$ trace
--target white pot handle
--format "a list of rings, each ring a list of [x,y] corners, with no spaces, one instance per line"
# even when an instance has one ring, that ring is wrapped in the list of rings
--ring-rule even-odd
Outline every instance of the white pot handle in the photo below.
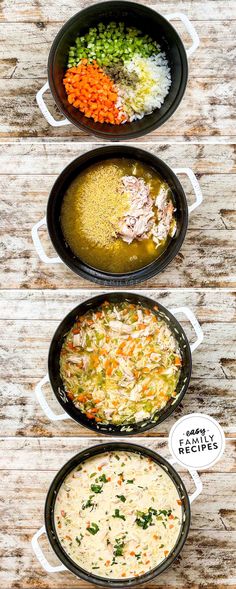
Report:
[[[41,89],[37,92],[36,96],[36,100],[40,110],[44,117],[50,125],[54,127],[58,127],[71,124],[66,118],[62,120],[58,121],[52,116],[47,107],[44,101],[43,97],[44,93],[48,91],[49,89],[49,85],[48,80]]]
[[[189,214],[201,204],[203,200],[203,197],[201,188],[195,174],[194,173],[191,168],[175,168],[177,169],[173,169],[173,170],[176,175],[181,174],[186,174],[188,177],[190,181],[194,191],[196,198],[195,202],[191,205],[188,206],[188,210]]]
[[[32,229],[31,233],[33,242],[37,253],[39,257],[44,263],[49,264],[61,263],[61,259],[58,256],[53,258],[48,257],[45,252],[39,238],[38,231],[43,225],[47,225],[46,221],[46,217],[44,217],[44,218],[35,224]]]
[[[203,487],[202,482],[198,473],[195,469],[189,468],[187,468],[187,469],[193,480],[195,484],[195,490],[189,497],[190,504],[199,496],[202,491]],[[171,465],[178,464],[174,458],[168,458],[167,460]]]
[[[175,315],[179,313],[183,313],[188,319],[193,327],[197,337],[196,341],[190,345],[191,352],[195,352],[193,351],[202,343],[204,335],[201,327],[196,317],[192,311],[189,307],[180,307],[178,308],[173,308],[169,309],[170,312]]]
[[[62,414],[55,414],[49,406],[45,398],[43,393],[42,388],[45,384],[49,383],[49,378],[47,373],[36,386],[35,391],[36,397],[43,411],[50,421],[57,421],[61,420],[70,419],[70,416],[65,412]]]
[[[200,44],[200,40],[196,30],[188,18],[185,14],[180,12],[175,12],[177,13],[172,13],[165,15],[165,18],[170,21],[175,20],[181,20],[184,25],[186,29],[192,40],[192,44],[190,48],[186,49],[186,53],[188,58],[194,53]]]
[[[53,566],[48,562],[41,549],[39,545],[38,540],[45,532],[46,534],[45,526],[42,526],[34,535],[31,541],[31,544],[34,552],[38,560],[45,571],[51,573],[61,572],[62,571],[67,570],[65,566],[62,564],[57,566]]]

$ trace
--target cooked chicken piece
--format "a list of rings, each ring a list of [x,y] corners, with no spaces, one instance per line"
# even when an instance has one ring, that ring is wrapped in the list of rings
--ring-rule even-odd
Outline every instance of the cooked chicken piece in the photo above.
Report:
[[[81,335],[79,332],[78,334],[74,334],[73,337],[73,345],[74,347],[79,346],[81,346]]]
[[[156,207],[160,210],[159,211],[163,210],[167,203],[167,198],[168,188],[163,185],[161,185],[160,190],[156,198],[155,203]]]
[[[67,360],[68,362],[72,363],[77,364],[81,362],[81,358],[78,354],[78,356],[74,355],[72,355],[68,357]]]
[[[172,238],[175,233],[176,229],[176,225],[175,220],[173,224],[173,217],[174,207],[172,201],[168,200],[167,193],[166,191],[165,196],[163,192],[161,194],[159,193],[156,199],[156,207],[160,202],[160,208],[158,208],[158,215],[159,223],[154,225],[152,229],[153,240],[159,245],[160,242],[165,240],[170,232],[171,231]],[[172,223],[173,227],[171,228]]]
[[[143,420],[144,419],[149,417],[149,413],[144,411],[145,410],[141,410],[141,411],[135,413],[135,421],[138,422]]]
[[[131,325],[127,325],[124,323],[120,321],[116,320],[110,320],[109,325],[114,331],[117,331],[121,333],[129,333],[132,331],[132,327]]]
[[[122,193],[126,193],[128,195],[129,203],[129,210],[120,221],[117,235],[118,234],[125,242],[130,243],[135,239],[141,240],[147,237],[153,225],[154,213],[152,209],[153,202],[150,196],[150,189],[149,187],[142,178],[138,178],[134,176],[124,176],[122,179]]]

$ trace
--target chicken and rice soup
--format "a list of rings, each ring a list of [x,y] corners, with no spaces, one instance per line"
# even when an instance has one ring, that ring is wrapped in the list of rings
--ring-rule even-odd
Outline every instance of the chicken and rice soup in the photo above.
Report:
[[[86,414],[88,418],[102,424],[126,424],[137,423],[149,418],[158,419],[158,412],[176,397],[176,388],[180,376],[182,361],[180,350],[176,339],[167,323],[160,314],[157,306],[152,310],[141,304],[132,304],[127,301],[116,303],[105,301],[101,306],[80,316],[66,335],[61,349],[60,360],[60,373],[65,392],[79,410]]]
[[[73,561],[87,571],[102,577],[117,579],[137,577],[155,568],[166,559],[176,544],[181,530],[182,518],[182,502],[175,485],[166,471],[150,458],[137,453],[121,451],[111,452],[96,456],[83,462],[66,477],[60,488],[56,498],[54,514],[57,536],[64,550]]]
[[[158,258],[167,247],[171,239],[176,234],[176,225],[174,199],[171,189],[153,168],[138,161],[125,158],[115,158],[96,163],[80,173],[72,182],[65,194],[61,210],[61,225],[64,236],[73,253],[86,263],[93,267],[107,272],[120,273],[134,271],[147,265]]]

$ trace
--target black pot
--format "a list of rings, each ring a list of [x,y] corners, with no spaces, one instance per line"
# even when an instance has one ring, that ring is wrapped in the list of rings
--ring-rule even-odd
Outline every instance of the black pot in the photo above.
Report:
[[[164,307],[151,299],[136,293],[128,293],[117,292],[113,293],[108,293],[96,296],[80,304],[68,314],[60,324],[55,333],[51,342],[48,359],[48,368],[49,380],[54,394],[66,413],[79,424],[95,432],[103,435],[122,436],[136,435],[144,432],[154,427],[162,422],[173,413],[182,400],[187,390],[191,376],[192,362],[190,347],[187,338],[183,329],[175,317]],[[118,303],[124,301],[135,304],[139,303],[147,307],[154,313],[156,313],[155,307],[158,306],[158,313],[166,321],[178,343],[181,352],[182,360],[182,366],[179,381],[176,390],[177,394],[175,400],[171,399],[164,408],[148,420],[128,425],[100,424],[95,421],[90,419],[76,407],[72,401],[67,397],[60,374],[60,353],[65,336],[72,327],[78,317],[81,316],[91,309],[95,310],[106,300],[114,303]]]
[[[53,550],[64,565],[68,569],[78,577],[93,584],[110,588],[121,589],[128,587],[135,587],[145,582],[149,582],[157,576],[164,572],[167,568],[173,564],[182,549],[187,537],[189,529],[191,516],[189,498],[184,484],[175,469],[161,456],[148,448],[138,445],[125,442],[114,442],[112,443],[104,443],[92,447],[81,452],[68,461],[57,474],[52,483],[48,492],[45,505],[45,525],[47,534]],[[118,451],[120,450],[134,452],[151,458],[161,467],[165,469],[168,473],[177,490],[182,503],[182,524],[178,538],[175,546],[166,559],[159,565],[147,573],[139,577],[123,580],[118,578],[117,580],[100,577],[85,570],[73,562],[64,550],[57,536],[54,520],[54,509],[57,494],[64,480],[68,474],[82,462],[96,455],[111,451]]]
[[[178,106],[184,94],[187,82],[188,72],[188,65],[186,51],[178,34],[169,21],[155,11],[143,5],[131,2],[111,0],[112,1],[95,4],[88,7],[76,14],[64,25],[55,38],[50,51],[48,62],[48,80],[52,94],[59,109],[71,123],[85,131],[107,140],[126,140],[144,135],[159,127],[170,118]],[[109,124],[96,123],[91,119],[86,118],[80,111],[68,103],[63,81],[64,74],[66,70],[69,47],[73,44],[78,34],[83,35],[92,26],[96,26],[100,21],[107,23],[111,21],[123,21],[128,25],[134,26],[149,34],[153,39],[158,41],[165,52],[170,66],[172,83],[169,93],[160,109],[156,109],[151,115],[147,115],[141,120],[117,126]]]
[[[57,179],[51,191],[48,202],[47,209],[47,225],[49,234],[54,247],[61,259],[72,271],[86,279],[103,285],[116,286],[132,285],[146,280],[163,271],[166,266],[172,261],[179,251],[186,234],[188,223],[188,208],[185,193],[177,177],[171,169],[160,159],[148,152],[131,146],[122,145],[118,146],[102,147],[88,152],[72,161],[62,172]],[[124,157],[138,160],[152,167],[168,184],[172,190],[176,212],[177,230],[175,235],[170,241],[164,252],[155,260],[143,268],[134,271],[121,274],[107,272],[93,268],[78,258],[72,251],[65,240],[60,223],[60,215],[62,202],[66,191],[74,178],[86,168],[95,163],[104,160],[115,157]]]

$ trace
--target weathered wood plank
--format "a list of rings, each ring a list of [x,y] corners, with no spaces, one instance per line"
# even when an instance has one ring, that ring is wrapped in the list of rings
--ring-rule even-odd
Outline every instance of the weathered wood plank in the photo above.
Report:
[[[60,11],[56,0],[49,4],[42,0],[22,2],[20,1],[4,0],[2,4],[0,40],[3,48],[0,61],[0,104],[3,115],[0,130],[0,138],[39,138],[89,141],[92,137],[71,126],[56,129],[49,126],[43,118],[36,104],[35,97],[37,91],[46,79],[46,63],[50,46],[61,24],[81,8],[90,4],[89,0],[80,0],[76,5],[70,0],[64,0],[60,5]],[[236,9],[235,0],[225,3],[220,0],[217,5],[212,0],[191,2],[184,0],[178,4],[178,9],[188,14],[200,36],[200,46],[189,62],[190,75],[186,94],[177,112],[162,128],[149,135],[148,140],[165,141],[175,140],[180,142],[184,139],[200,141],[234,141],[236,137],[234,129],[231,123],[234,115],[234,82],[231,75],[231,71],[235,54],[234,49]],[[176,12],[176,3],[163,0],[156,4],[158,10],[164,13]],[[175,25],[187,48],[190,44],[190,40],[181,23],[174,20]],[[55,107],[52,97],[48,94],[45,101],[56,117],[61,116]],[[152,6],[152,0],[147,2]],[[7,86],[4,77],[8,80]]]
[[[207,137],[211,137],[218,141],[234,142],[236,138],[235,130],[232,124],[234,108],[234,83],[231,78],[223,80],[216,77],[208,78],[203,78],[198,73],[196,78],[193,73],[189,80],[185,95],[178,109],[171,119],[163,127],[148,135],[148,141],[158,141],[163,142],[171,140],[179,141],[188,140],[203,140]],[[8,137],[50,138],[91,141],[91,136],[70,125],[60,128],[50,127],[41,114],[36,103],[35,96],[40,87],[46,81],[46,77],[40,81],[36,79],[9,79],[6,86],[5,79],[0,79],[0,106],[2,114],[2,121],[0,127],[0,138]],[[61,115],[56,111],[52,96],[48,93],[46,100],[48,107],[59,120]],[[142,137],[135,142],[142,142]]]
[[[1,25],[0,38],[0,42],[3,49],[0,59],[0,77],[7,79],[24,79],[28,80],[33,79],[39,80],[39,84],[46,76],[46,69],[48,56],[52,42],[59,29],[58,23],[47,23],[40,26],[36,23],[24,23],[8,22]],[[200,77],[209,79],[217,75],[218,80],[230,79],[230,70],[233,65],[235,55],[234,48],[235,24],[233,20],[205,22],[198,25],[194,22],[199,32],[201,39],[200,46],[190,61],[190,79],[191,73],[200,72]],[[187,46],[189,41],[189,37],[182,24],[174,20],[174,25],[179,31],[181,37]],[[222,50],[227,36],[227,51]]]
[[[27,471],[29,474],[29,485],[35,485],[30,472],[40,471],[41,472],[45,471],[51,473],[51,481],[55,474],[62,466],[67,461],[78,452],[93,445],[116,440],[115,438],[100,438],[96,440],[90,438],[80,439],[77,437],[73,437],[66,439],[62,437],[49,438],[22,438],[10,437],[7,439],[0,437],[0,471]],[[236,439],[227,439],[223,458],[206,471],[209,473],[236,473]],[[132,443],[141,444],[149,447],[162,455],[166,458],[170,457],[168,446],[168,441],[166,437],[149,439],[142,438],[141,443],[139,437],[132,438]],[[183,476],[188,476],[182,466],[177,467],[178,472],[185,473]],[[192,493],[192,488],[188,488]]]
[[[58,11],[58,0],[53,0],[49,3],[45,0],[25,0],[24,2],[21,0],[3,0],[0,18],[1,22],[38,22],[38,26],[42,26],[43,22],[54,22],[63,23],[81,9],[91,4],[90,0],[81,0],[75,3],[74,0],[63,0],[60,4],[60,8]],[[235,14],[236,8],[233,0],[226,2],[223,0],[217,0],[217,5],[214,0],[207,0],[204,4],[202,0],[181,0],[178,4],[178,11],[186,13],[190,19],[198,21],[207,21],[230,18],[235,18]],[[164,15],[168,13],[172,13],[176,11],[176,2],[168,0],[159,0],[157,4],[152,0],[146,0],[145,5],[156,6],[158,11]],[[135,1],[140,2],[140,0]]]
[[[13,234],[17,232],[24,218],[24,210],[28,207],[28,214],[24,221],[24,225],[30,230],[35,223],[35,219],[40,219],[46,209],[47,198],[54,183],[57,177],[56,175],[46,175],[39,181],[38,175],[4,175],[0,177],[0,189],[2,196],[2,211],[0,225],[3,231],[5,227],[7,232]],[[217,230],[216,236],[219,230],[225,229],[229,230],[236,229],[236,212],[233,201],[234,197],[235,176],[232,174],[206,174],[197,172],[202,191],[205,197],[201,206],[191,215],[188,230],[196,229]],[[187,198],[189,205],[194,199],[193,191],[189,179],[183,173],[179,177],[186,192]],[[15,194],[14,203],[12,197],[13,192]]]
[[[44,142],[30,143],[24,140],[23,142],[5,143],[0,143],[0,150],[1,166],[0,175],[10,175],[14,176],[25,175],[29,176],[41,175],[42,179],[38,186],[38,191],[47,175],[58,175],[72,160],[86,152],[104,145],[101,141],[86,143],[65,142],[67,143]],[[143,141],[139,148],[149,151],[166,162],[169,166],[174,168],[187,166],[192,168],[199,175],[205,175],[226,174],[230,175],[236,173],[236,166],[235,145],[231,144],[194,144],[185,143],[175,144],[150,143]],[[135,146],[137,142],[130,142],[129,144]],[[203,194],[205,198],[211,196]],[[183,176],[181,181],[185,181]],[[229,183],[225,183],[226,187]]]
[[[3,327],[0,348],[4,362],[0,370],[1,378],[1,389],[3,393],[0,412],[2,427],[2,435],[33,436],[56,436],[59,431],[62,436],[85,436],[89,433],[69,419],[56,426],[45,417],[35,399],[34,390],[37,383],[44,375],[47,369],[47,358],[50,341],[58,324],[69,311],[79,303],[93,295],[94,291],[57,291],[57,298],[53,291],[42,291],[3,291],[0,295],[0,323]],[[188,305],[196,314],[202,326],[205,340],[193,355],[193,368],[191,386],[182,403],[172,417],[149,433],[149,436],[166,435],[177,418],[190,412],[200,410],[211,415],[220,421],[227,435],[233,435],[235,422],[236,363],[235,358],[235,293],[223,291],[189,292],[177,289],[171,292],[151,291],[139,291],[158,301],[168,308]],[[61,409],[50,388],[46,387],[45,392],[46,398],[56,413]],[[191,342],[193,339],[193,332],[186,320],[178,316]],[[222,332],[225,340],[222,345]]]
[[[236,540],[236,532],[218,531],[200,531],[191,529],[186,543],[181,554],[170,569],[147,585],[149,589],[160,589],[164,587],[168,589],[201,589],[205,587],[209,589],[227,589],[236,587],[235,576],[234,556]],[[96,586],[78,579],[68,572],[59,573],[52,575],[45,573],[32,553],[31,540],[33,533],[37,531],[36,526],[34,530],[25,529],[18,531],[1,534],[2,551],[0,579],[3,589],[65,589],[88,589]],[[49,545],[45,537],[41,543],[44,553],[52,565],[60,564]]]
[[[106,292],[106,289],[97,288],[96,293],[92,290],[68,290],[59,289],[56,294],[56,299],[54,290],[25,290],[9,291],[11,290],[0,291],[0,320],[10,319],[32,321],[30,320],[45,321],[53,320],[60,322],[69,311],[81,302],[93,296]],[[151,298],[159,302],[168,308],[186,305],[193,309],[197,316],[200,323],[235,323],[236,317],[235,292],[231,291],[209,289],[204,291],[177,289],[171,291],[163,290],[142,290],[136,287],[135,292]],[[123,289],[127,291],[133,292],[132,289]]]
[[[16,374],[20,377],[25,377],[30,379],[33,375],[36,378],[41,378],[46,368],[48,349],[51,339],[59,323],[55,321],[49,321],[45,322],[33,320],[29,322],[22,320],[6,320],[0,322],[1,334],[2,332],[0,347],[2,354],[3,360],[9,358],[10,362],[7,366],[7,374],[8,378],[14,378]],[[235,323],[227,324],[203,324],[202,325],[205,337],[203,342],[193,356],[193,376],[196,378],[224,378],[236,376],[235,371],[235,348],[236,334]],[[4,377],[6,368],[3,364],[0,368],[0,376]],[[190,327],[186,325],[186,333]],[[183,325],[185,328],[185,321]]]
[[[195,288],[223,287],[235,288],[236,284],[235,268],[236,242],[236,230],[214,230],[208,229],[202,230],[194,229],[188,231],[183,245],[180,252],[164,272],[141,284],[141,288],[180,288],[184,287]],[[4,261],[1,268],[0,283],[2,287],[17,288],[96,288],[96,285],[76,275],[66,267],[63,263],[55,265],[45,265],[38,257],[32,242],[30,228],[21,227],[21,231],[14,235],[3,232],[2,237],[1,256]],[[41,239],[47,254],[53,256],[53,249],[50,243],[46,230],[42,229],[41,234]],[[22,222],[25,218],[25,210]],[[41,217],[45,214],[43,210]],[[39,221],[38,217],[35,222]]]
[[[45,589],[76,588],[80,589],[90,586],[68,573],[49,575],[43,571],[33,555],[30,542],[33,534],[43,523],[43,508],[47,489],[56,472],[68,459],[79,451],[92,445],[94,441],[86,439],[80,441],[76,438],[30,439],[9,438],[8,440],[0,439],[0,462],[1,476],[0,491],[2,527],[4,531],[0,537],[1,568],[0,577],[1,586],[5,589]],[[203,488],[202,495],[192,504],[192,522],[189,536],[181,555],[170,570],[150,584],[149,588],[176,588],[199,589],[203,586],[212,589],[216,586],[221,589],[234,585],[235,570],[233,557],[235,537],[233,530],[235,514],[233,499],[236,481],[235,466],[235,440],[227,440],[224,458],[206,472],[201,473]],[[148,440],[143,438],[142,445],[147,445],[168,458],[169,454],[166,438]],[[57,560],[45,537],[41,545],[46,556],[52,564],[57,564]],[[178,467],[189,492],[192,492],[189,475]],[[199,576],[199,561],[201,561],[201,585],[195,583]],[[139,444],[139,439],[135,437],[134,442]],[[104,441],[99,438],[98,443]]]
[[[70,419],[63,421],[58,425],[48,420],[35,398],[35,388],[39,379],[32,376],[27,379],[20,375],[15,378],[10,377],[0,379],[0,385],[3,396],[0,403],[1,435],[6,436],[36,437],[40,436],[51,437],[59,435],[66,437],[72,437],[76,435],[85,438],[89,436],[98,438],[97,434],[89,431]],[[212,378],[199,379],[194,378],[194,372],[188,392],[183,401],[173,414],[164,422],[157,427],[145,433],[141,437],[167,436],[172,426],[182,416],[194,412],[202,412],[210,415],[219,421],[224,430],[227,437],[235,437],[235,411],[236,379]],[[61,409],[49,387],[44,392],[50,406],[56,413],[60,413]]]
[[[30,476],[28,471],[22,470],[5,470],[1,471],[0,491],[0,496],[4,497],[4,491],[7,487],[8,493],[2,506],[1,517],[1,523],[6,531],[15,530],[33,529],[42,525],[42,518],[46,494],[51,483],[52,479],[55,474],[54,469],[50,469],[50,471],[34,470]],[[236,518],[236,512],[234,498],[236,491],[236,473],[228,473],[224,472],[220,473],[205,472],[200,474],[203,486],[203,491],[198,500],[193,503],[192,510],[192,530],[206,530],[233,531]],[[182,473],[181,475],[189,491],[191,491],[191,483],[190,478],[186,473]],[[19,491],[26,501],[22,502],[20,512],[19,511]],[[30,480],[33,474],[33,487]]]
[[[234,149],[232,145],[216,146],[180,145],[150,145],[146,143],[141,146],[162,157],[171,167],[191,166],[199,178],[204,199],[202,204],[190,217],[186,239],[180,253],[165,272],[149,281],[145,286],[162,288],[189,287],[234,287],[236,283],[234,270],[235,264],[236,219],[234,197]],[[45,213],[47,200],[50,189],[57,175],[69,161],[93,146],[82,147],[72,143],[63,145],[0,145],[0,154],[2,163],[0,181],[0,187],[2,194],[2,214],[0,224],[3,263],[1,269],[0,281],[3,287],[7,284],[9,288],[56,288],[60,287],[69,288],[88,287],[89,283],[75,275],[63,265],[47,266],[40,261],[34,249],[31,237],[31,228]],[[192,189],[186,176],[180,175],[189,202],[193,201]],[[46,251],[54,255],[46,230],[42,229],[41,235]]]

